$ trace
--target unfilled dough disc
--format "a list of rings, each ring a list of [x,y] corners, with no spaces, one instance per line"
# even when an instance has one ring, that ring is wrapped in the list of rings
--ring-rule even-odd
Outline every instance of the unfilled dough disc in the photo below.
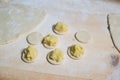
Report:
[[[111,35],[116,48],[117,48],[120,53],[120,15],[119,15],[112,14],[108,16],[109,22],[109,26]]]
[[[80,42],[86,43],[90,41],[91,37],[89,33],[85,31],[80,31],[75,34],[75,38]]]
[[[33,32],[31,33],[27,36],[27,39],[28,43],[33,44],[40,44],[43,38],[43,35],[41,33]]]
[[[1,5],[0,8],[0,45],[3,44],[5,44],[11,42],[16,39],[21,35],[27,33],[27,35],[30,31],[34,29],[42,22],[46,15],[46,12],[44,10],[35,8],[31,8],[27,6],[23,5],[15,5],[11,4],[13,5]]]

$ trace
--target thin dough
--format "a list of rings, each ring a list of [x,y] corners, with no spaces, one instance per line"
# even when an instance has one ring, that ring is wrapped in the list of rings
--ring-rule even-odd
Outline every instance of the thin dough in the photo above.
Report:
[[[109,23],[109,27],[111,35],[113,41],[115,46],[118,50],[120,53],[120,15],[119,15],[111,14],[113,15],[109,15],[108,17],[109,21],[108,19]]]
[[[46,12],[43,10],[34,8],[30,8],[26,6],[22,5],[1,5],[0,8],[0,45],[5,44],[12,42],[20,36],[20,35],[27,34],[32,30],[34,29],[42,22],[46,15]]]
[[[27,36],[27,42],[30,44],[41,44],[42,38],[43,40],[43,35],[41,33],[33,32],[31,33]]]
[[[85,31],[80,31],[76,33],[75,36],[75,37],[79,42],[86,43],[90,41],[91,37],[89,33]]]

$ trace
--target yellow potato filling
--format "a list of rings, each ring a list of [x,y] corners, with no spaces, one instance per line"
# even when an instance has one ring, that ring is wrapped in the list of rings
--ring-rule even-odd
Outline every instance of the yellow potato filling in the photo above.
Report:
[[[75,57],[78,58],[82,55],[83,55],[84,51],[84,49],[78,44],[74,44],[76,45],[72,45],[70,48],[70,54]]]
[[[56,31],[61,33],[64,32],[68,31],[68,28],[66,24],[62,22],[58,22],[55,26],[54,28]]]
[[[51,34],[47,35],[43,40],[43,44],[45,44],[49,46],[56,46],[58,42],[58,40],[57,36],[55,36]]]
[[[49,57],[50,59],[56,62],[61,62],[62,61],[64,57],[64,53],[59,49],[54,49],[56,50],[51,51]]]

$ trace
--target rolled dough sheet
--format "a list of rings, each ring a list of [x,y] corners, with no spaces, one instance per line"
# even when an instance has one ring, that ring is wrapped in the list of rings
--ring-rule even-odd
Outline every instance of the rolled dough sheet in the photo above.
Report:
[[[46,12],[43,10],[42,9],[30,8],[28,6],[22,5],[13,5],[7,4],[9,5],[3,5],[3,3],[0,7],[0,46],[1,44],[5,44],[11,42],[12,42],[16,39],[21,35],[27,33],[28,33],[32,30],[34,29],[42,22],[46,15]]]
[[[115,46],[120,53],[120,14],[112,14],[108,16],[109,23],[109,27],[111,35],[112,38]]]

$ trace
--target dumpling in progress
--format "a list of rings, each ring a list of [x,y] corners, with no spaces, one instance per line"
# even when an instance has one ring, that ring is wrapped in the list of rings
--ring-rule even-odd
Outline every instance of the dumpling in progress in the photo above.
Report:
[[[28,62],[28,63],[32,62],[36,59],[37,55],[37,49],[32,45],[29,46],[25,49],[23,50],[22,57],[23,61]]]
[[[84,54],[84,50],[83,47],[78,44],[75,44],[71,46],[68,48],[68,54],[71,58],[76,59],[80,59],[80,57]]]
[[[68,26],[64,23],[62,22],[58,22],[58,24],[57,22],[55,26],[53,26],[53,31],[58,34],[63,34],[67,32],[68,30]]]
[[[52,64],[61,64],[62,63],[64,59],[64,55],[63,51],[57,48],[57,49],[54,50],[50,52],[47,56],[48,63],[49,62]]]
[[[48,35],[44,37],[42,42],[45,47],[48,48],[54,48],[58,43],[58,37],[54,35],[50,34],[48,34]]]

